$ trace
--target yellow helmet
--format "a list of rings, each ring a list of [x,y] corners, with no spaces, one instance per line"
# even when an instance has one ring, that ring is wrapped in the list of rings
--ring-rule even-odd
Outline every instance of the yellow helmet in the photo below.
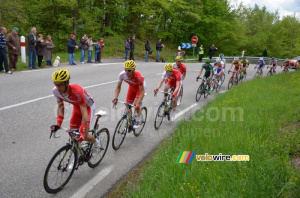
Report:
[[[131,60],[129,60],[125,62],[124,65],[124,69],[135,69],[136,68],[136,64],[135,61]]]
[[[183,61],[183,58],[180,56],[176,56],[175,59],[178,60]]]
[[[60,69],[56,71],[52,74],[52,80],[55,82],[67,82],[70,78],[70,74],[68,70],[66,69]]]
[[[165,71],[169,71],[173,70],[174,67],[173,66],[171,63],[169,63],[165,65]]]

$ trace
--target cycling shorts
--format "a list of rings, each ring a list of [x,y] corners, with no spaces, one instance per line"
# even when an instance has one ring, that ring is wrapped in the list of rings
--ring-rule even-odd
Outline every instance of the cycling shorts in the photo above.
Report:
[[[221,72],[222,68],[217,68],[216,73],[219,74]]]
[[[169,79],[167,83],[165,83],[170,85],[170,88],[173,88],[175,91],[176,85],[176,81],[174,80]],[[180,83],[179,87],[180,85],[178,92],[176,93],[177,95],[178,96],[180,92],[183,82],[181,79]]]
[[[129,86],[129,89],[128,89],[126,101],[127,103],[131,103],[131,104],[133,103],[135,99],[139,98],[140,94],[140,90],[139,87],[135,86]]]
[[[265,65],[260,65],[259,64],[258,69],[260,69]]]
[[[237,71],[239,70],[239,67],[234,67],[234,70]]]
[[[204,75],[205,79],[206,78],[210,77],[210,72],[206,72]]]
[[[73,104],[73,109],[70,121],[70,128],[73,129],[79,129],[82,122],[82,116],[80,108],[74,105]],[[87,106],[88,116],[87,126],[88,125],[90,129],[91,127],[91,123],[93,119],[93,117],[95,113],[95,106],[94,104],[90,106]],[[82,137],[84,134],[80,133]]]

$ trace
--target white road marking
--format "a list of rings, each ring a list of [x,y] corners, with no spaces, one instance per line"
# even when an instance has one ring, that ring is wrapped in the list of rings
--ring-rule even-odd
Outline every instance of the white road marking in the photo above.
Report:
[[[123,64],[123,62],[119,62],[121,63],[102,63],[96,64],[92,64],[92,66],[97,67],[97,66],[108,65],[119,64]]]
[[[220,92],[218,93],[224,93],[228,91],[229,90],[225,90]]]
[[[95,174],[94,178],[87,183],[76,192],[71,198],[81,198],[85,197],[88,192],[93,189],[95,185],[96,185],[103,180],[106,176],[112,172],[113,168],[113,166],[112,165],[106,168],[105,168],[96,175]]]
[[[181,116],[185,113],[193,108],[199,104],[195,103],[194,104],[181,111],[175,115],[175,119],[176,119]]]
[[[5,107],[1,107],[0,110],[1,111],[12,108],[27,104],[37,101],[45,99],[52,97],[53,97],[53,95],[50,95],[42,97],[27,101],[19,103],[12,105],[7,106]],[[87,89],[90,88],[100,86],[113,83],[118,82],[118,80],[114,80],[116,81],[104,82],[106,83],[97,84],[89,86],[83,87]]]

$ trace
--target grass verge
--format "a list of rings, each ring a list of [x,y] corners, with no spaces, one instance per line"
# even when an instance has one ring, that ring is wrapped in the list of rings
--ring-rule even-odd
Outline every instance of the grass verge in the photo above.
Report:
[[[116,190],[111,193],[108,197],[300,197],[300,177],[299,173],[300,151],[300,105],[299,101],[300,91],[300,72],[287,73],[289,74],[277,75],[244,83],[223,94],[217,96],[215,100],[193,116],[189,122],[181,122],[171,138],[165,141],[148,161],[127,177]],[[195,155],[191,163],[181,164],[176,162],[181,151],[195,151],[196,155],[203,155],[207,153],[211,155],[249,155],[251,161],[197,161]]]

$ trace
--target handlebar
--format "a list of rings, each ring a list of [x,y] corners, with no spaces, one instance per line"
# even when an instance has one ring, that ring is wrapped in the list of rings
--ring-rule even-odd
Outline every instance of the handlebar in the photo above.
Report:
[[[134,104],[121,101],[117,101],[117,103],[121,103],[125,105],[132,106],[130,107],[134,107],[137,105],[134,105]],[[117,104],[113,104],[112,108],[115,108],[116,109]]]
[[[156,97],[158,92],[163,93],[168,95],[172,95],[172,92],[167,92],[161,91],[157,91],[156,93],[155,91],[154,97]]]
[[[50,134],[50,138],[48,139],[51,139],[53,133],[54,135],[53,134],[54,138],[60,138],[60,135],[56,135],[56,132],[58,131],[52,132],[51,130]],[[59,127],[61,128],[57,130],[60,130],[61,129],[66,131],[67,133],[70,129],[63,127]]]

